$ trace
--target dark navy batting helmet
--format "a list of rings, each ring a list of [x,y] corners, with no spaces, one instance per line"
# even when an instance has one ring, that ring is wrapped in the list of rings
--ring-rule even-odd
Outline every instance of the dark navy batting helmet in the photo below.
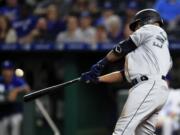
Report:
[[[145,9],[143,10],[142,10],[136,13],[136,14],[129,26],[132,31],[136,31],[135,30],[138,25],[142,26],[148,24],[152,24],[157,22],[162,28],[163,24],[163,21],[160,15],[156,10],[152,9]]]

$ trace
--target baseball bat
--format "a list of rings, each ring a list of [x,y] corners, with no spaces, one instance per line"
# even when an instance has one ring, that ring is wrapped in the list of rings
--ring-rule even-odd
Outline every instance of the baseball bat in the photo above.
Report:
[[[32,92],[28,94],[27,93],[24,97],[24,101],[26,102],[31,101],[42,96],[53,92],[57,90],[57,88],[60,88],[71,85],[72,84],[80,81],[80,77],[60,84],[58,84],[53,86],[38,90],[34,92]]]

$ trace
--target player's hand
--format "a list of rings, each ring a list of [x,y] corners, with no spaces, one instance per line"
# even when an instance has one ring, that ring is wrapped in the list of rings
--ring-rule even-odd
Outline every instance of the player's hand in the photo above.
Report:
[[[15,101],[17,97],[18,93],[16,90],[12,90],[9,94],[8,96],[8,100],[11,102]]]
[[[93,72],[89,71],[89,72],[82,73],[81,77],[81,81],[85,82],[86,83],[98,83],[98,78]]]
[[[93,82],[94,83],[98,83],[98,78],[101,74],[104,68],[108,63],[107,59],[105,58],[101,60],[96,64],[95,64],[92,66],[90,71],[82,74],[81,76],[81,80],[87,83]]]
[[[98,83],[98,75],[99,77],[101,73],[103,68],[102,65],[101,65],[98,63],[92,66],[90,71],[88,72],[82,73],[81,77],[81,81],[85,82],[86,83]]]

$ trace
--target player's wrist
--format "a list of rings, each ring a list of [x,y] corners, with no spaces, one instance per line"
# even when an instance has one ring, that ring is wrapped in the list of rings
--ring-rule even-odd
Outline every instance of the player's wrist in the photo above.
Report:
[[[106,67],[109,63],[109,61],[106,57],[102,59],[98,62],[97,63],[96,65],[99,66],[99,67],[101,70]]]
[[[107,65],[108,65],[109,61],[108,62],[107,58],[104,58],[102,59],[95,64],[91,67],[91,71],[90,71],[93,76],[98,77],[100,75],[101,75],[102,72]]]

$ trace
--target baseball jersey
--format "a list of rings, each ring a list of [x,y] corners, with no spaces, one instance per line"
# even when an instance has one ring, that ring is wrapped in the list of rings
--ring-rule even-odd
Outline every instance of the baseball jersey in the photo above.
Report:
[[[155,25],[149,24],[147,24],[135,31],[130,37],[134,43],[137,47],[134,51],[131,52],[126,55],[125,66],[125,73],[126,77],[129,82],[133,79],[140,76],[145,75],[149,76],[158,75],[162,76],[162,75],[166,76],[172,66],[172,62],[169,50],[169,45],[167,35],[165,31],[160,27]]]
[[[23,107],[22,103],[17,101],[13,102],[8,102],[6,98],[10,91],[14,90],[15,88],[19,87],[23,88],[27,86],[27,84],[24,79],[16,76],[13,76],[12,81],[9,83],[8,84],[4,82],[4,79],[1,75],[0,78],[0,107],[1,109],[0,114],[0,118],[6,116],[16,113],[22,112],[22,107]]]

